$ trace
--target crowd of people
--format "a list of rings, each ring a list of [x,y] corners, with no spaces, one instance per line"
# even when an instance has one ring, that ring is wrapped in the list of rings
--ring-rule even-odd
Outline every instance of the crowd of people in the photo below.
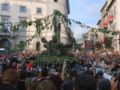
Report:
[[[26,53],[28,54],[23,53],[19,53],[8,56],[3,57],[5,58],[0,59],[0,90],[120,90],[120,67],[119,63],[120,59],[120,54],[117,52],[113,52],[109,50],[101,51],[97,50],[93,52],[81,52],[77,50],[73,52],[74,56],[76,59],[76,63],[70,67],[68,71],[68,69],[69,63],[65,61],[60,65],[55,64],[51,65],[44,65],[44,67],[41,66],[41,65],[34,62],[37,57],[38,53]],[[10,61],[10,57],[14,57],[11,59]],[[59,68],[59,69],[57,68],[58,66]]]

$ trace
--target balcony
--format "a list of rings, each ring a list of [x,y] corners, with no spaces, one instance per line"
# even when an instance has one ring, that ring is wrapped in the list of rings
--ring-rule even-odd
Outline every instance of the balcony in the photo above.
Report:
[[[7,37],[10,37],[11,36],[11,32],[8,32],[0,31],[0,37],[5,37],[3,36]]]
[[[0,37],[5,36],[10,36],[11,34],[11,25],[13,24],[9,23],[4,23],[6,24],[0,24]]]
[[[103,26],[104,28],[108,28],[108,22],[106,20],[104,23],[103,21]]]

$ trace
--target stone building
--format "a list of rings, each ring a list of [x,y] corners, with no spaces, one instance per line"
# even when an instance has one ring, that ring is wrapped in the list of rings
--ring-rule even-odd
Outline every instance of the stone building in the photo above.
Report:
[[[100,21],[98,23],[99,28],[108,30],[118,32],[118,34],[116,35],[110,35],[112,34],[105,35],[103,36],[111,38],[112,44],[111,42],[112,46],[111,48],[113,48],[115,52],[116,51],[120,51],[120,46],[119,41],[120,43],[119,39],[120,40],[119,34],[120,30],[120,19],[119,21],[120,17],[120,0],[107,0],[105,4],[101,10],[102,15]]]
[[[18,33],[13,33],[10,28],[12,24],[13,25],[17,23],[20,23],[25,20],[29,21],[33,21],[40,18],[44,18],[44,17],[49,15],[53,13],[55,11],[53,10],[58,10],[62,12],[63,14],[67,16],[70,12],[69,5],[69,0],[0,0],[0,23],[1,21],[4,25],[4,29],[1,29],[0,34],[0,48],[9,48],[23,42],[27,40],[35,34],[35,29],[36,29],[34,25],[31,26],[27,28],[27,30],[26,31],[24,27],[21,27]],[[50,40],[51,40],[54,33],[53,30],[44,30],[43,32],[42,30],[40,37],[37,37],[32,40],[27,46],[26,49],[32,50],[43,51],[44,49],[43,43],[41,42],[41,38],[44,37],[49,41]],[[65,32],[65,29],[62,24],[61,27],[61,40],[63,43],[67,43],[67,38],[68,38]],[[10,37],[15,36],[17,36],[14,39]]]

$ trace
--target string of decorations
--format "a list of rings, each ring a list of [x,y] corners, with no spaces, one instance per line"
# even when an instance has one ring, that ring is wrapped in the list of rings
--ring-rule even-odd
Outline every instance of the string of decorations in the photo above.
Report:
[[[67,26],[71,26],[72,22],[73,23],[79,24],[82,28],[92,29],[93,28],[89,26],[82,23],[78,21],[72,20],[74,19],[69,19],[68,17],[64,15],[59,11],[55,10],[54,13],[46,17],[39,19],[34,20],[36,21],[24,21],[21,23],[16,24],[11,27],[11,30],[14,32],[18,32],[19,31],[19,27],[22,26],[27,28],[29,26],[34,25],[32,24],[36,25],[36,32],[40,33],[41,30],[50,29],[52,29],[55,24],[57,20],[57,17],[59,17],[59,21],[63,23],[63,22],[67,24],[69,25]],[[0,26],[4,27],[4,22],[3,24],[1,21]]]
[[[25,43],[29,42],[35,37],[37,36],[35,35],[39,35],[40,36],[41,31],[44,30],[53,30],[55,25],[56,25],[57,21],[58,22],[64,26],[66,30],[66,32],[69,37],[73,37],[73,36],[69,27],[73,24],[72,23],[78,24],[81,28],[91,29],[95,29],[99,31],[99,32],[108,33],[106,34],[112,33],[112,35],[116,35],[119,33],[115,31],[112,31],[104,29],[100,29],[94,28],[88,25],[84,25],[86,24],[79,22],[81,21],[72,20],[74,19],[69,19],[68,16],[66,16],[59,11],[57,10],[56,9],[53,13],[53,14],[50,15],[43,18],[37,19],[34,21],[23,21],[22,23],[18,23],[13,25],[11,25],[11,31],[16,32],[18,32],[19,31],[21,26],[26,28],[27,31],[28,26],[30,26],[35,25],[36,29],[36,34],[29,39],[25,41]],[[0,25],[0,30],[3,30],[4,28],[4,23],[1,22]],[[56,37],[59,38],[60,36],[60,34],[57,34],[60,32],[54,32]]]
[[[94,28],[88,25],[84,25],[86,24],[79,22],[81,21],[75,21],[77,20],[70,19],[66,16],[61,13],[60,11],[56,10],[55,10],[53,14],[50,15],[40,19],[36,19],[35,21],[24,21],[21,23],[16,24],[11,27],[11,30],[14,32],[18,32],[19,31],[19,27],[22,26],[28,28],[26,27],[30,26],[34,24],[36,27],[36,31],[39,35],[42,29],[43,30],[48,29],[46,30],[52,29],[55,24],[57,20],[57,17],[59,17],[59,21],[63,23],[61,24],[65,23],[69,25],[67,26],[71,26],[72,24],[73,23],[78,24],[81,28],[92,29],[96,29],[98,28]],[[104,33],[114,32],[115,34],[115,31],[106,30],[98,29],[100,31]],[[0,26],[1,27],[5,26],[4,25],[1,21]]]

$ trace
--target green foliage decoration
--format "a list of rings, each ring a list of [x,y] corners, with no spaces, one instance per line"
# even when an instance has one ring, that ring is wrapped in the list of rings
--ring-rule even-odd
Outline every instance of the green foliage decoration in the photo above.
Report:
[[[55,56],[47,55],[40,55],[37,59],[38,63],[40,63],[40,64],[45,62],[49,63],[53,63],[51,64],[55,63],[59,63],[60,64],[61,62],[61,65],[64,61],[71,62],[71,63],[75,61],[78,61],[76,58],[68,56],[59,56],[53,55]]]
[[[15,25],[11,28],[13,32],[18,32],[19,30],[19,26],[21,25],[16,24],[18,25]]]
[[[101,29],[98,31],[105,33],[105,34],[109,34],[111,31],[104,29],[103,30]]]
[[[112,35],[118,35],[118,32],[112,32]]]

